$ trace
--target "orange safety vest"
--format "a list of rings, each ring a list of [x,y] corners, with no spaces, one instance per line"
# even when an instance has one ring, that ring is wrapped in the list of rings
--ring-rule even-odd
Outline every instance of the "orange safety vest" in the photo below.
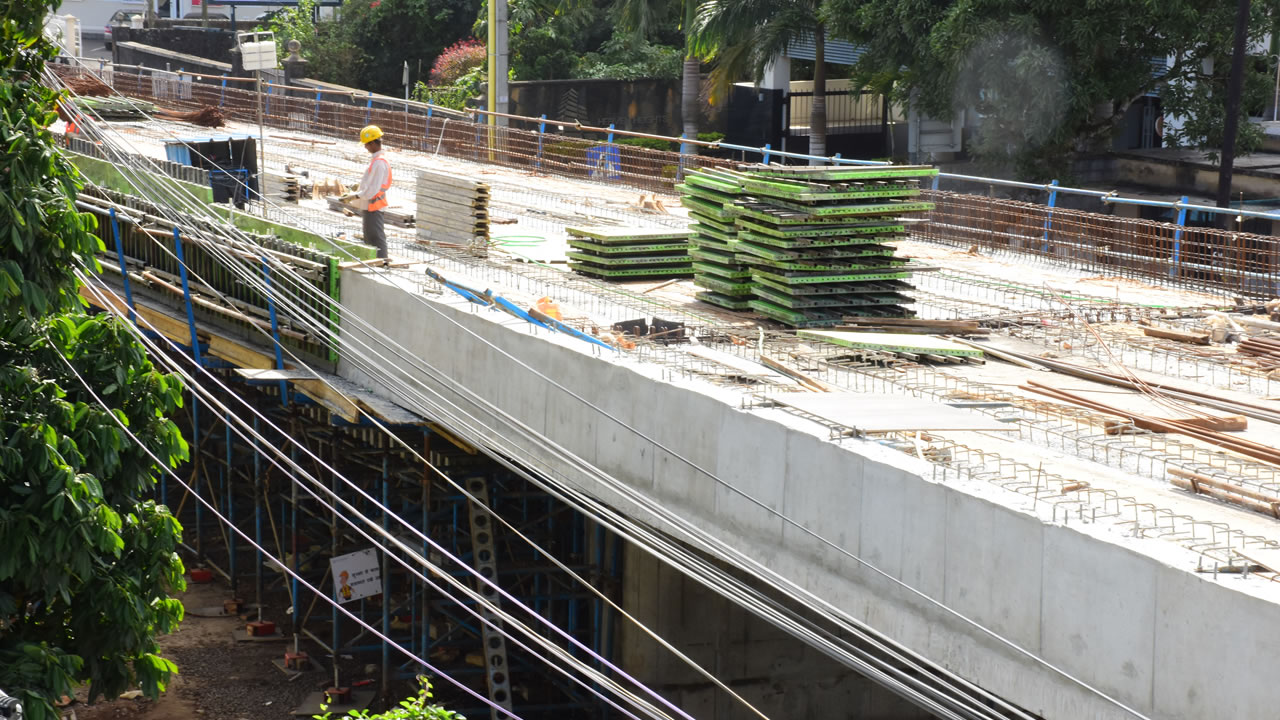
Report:
[[[386,192],[391,187],[392,181],[392,174],[389,162],[385,156],[372,159],[370,163],[370,170],[373,166],[373,163],[380,160],[386,163],[387,171],[387,175],[386,180],[381,187],[379,191],[369,202],[367,208],[368,211],[380,211],[388,206],[388,202]]]

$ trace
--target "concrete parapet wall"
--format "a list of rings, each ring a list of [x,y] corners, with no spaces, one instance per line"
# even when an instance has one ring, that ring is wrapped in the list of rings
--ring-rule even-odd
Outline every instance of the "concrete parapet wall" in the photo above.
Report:
[[[374,322],[417,358],[511,413],[558,444],[787,578],[957,673],[1050,720],[1108,719],[1132,716],[893,581],[897,579],[1155,719],[1272,718],[1280,704],[1280,684],[1269,681],[1280,669],[1280,606],[1228,586],[1174,567],[1146,553],[1169,547],[1156,539],[1122,547],[1090,534],[1089,528],[1055,526],[980,496],[991,489],[938,484],[930,479],[930,465],[875,444],[848,439],[837,445],[777,410],[742,411],[713,388],[676,387],[625,360],[594,357],[586,344],[560,336],[530,336],[524,324],[499,313],[431,301],[433,312],[384,279],[359,272],[345,272],[342,281],[344,311]],[[889,580],[731,492],[656,445],[572,398],[477,339],[478,335],[617,418],[893,577]],[[583,489],[646,522],[657,521],[629,500],[576,472],[486,412],[478,412],[484,422]],[[472,403],[404,364],[369,374],[344,361],[340,374],[381,392],[384,373],[416,376],[465,408]],[[630,657],[641,675],[654,673],[643,651]],[[343,322],[345,338],[368,338],[354,323]]]

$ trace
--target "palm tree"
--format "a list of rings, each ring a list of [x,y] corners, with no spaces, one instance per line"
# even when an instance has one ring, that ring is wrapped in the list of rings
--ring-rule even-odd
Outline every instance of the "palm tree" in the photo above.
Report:
[[[819,15],[820,0],[704,0],[700,3],[694,25],[693,46],[698,57],[718,62],[712,74],[716,96],[723,96],[732,82],[744,76],[759,80],[770,63],[786,51],[788,44],[797,39],[812,37],[815,49],[814,87],[810,116],[810,155],[826,156],[827,115],[826,110],[825,27]]]
[[[692,28],[697,17],[698,5],[697,0],[619,0],[617,7],[621,28],[642,36],[660,20],[671,17],[672,5],[678,3],[682,20],[680,26],[685,34],[685,54],[682,68],[681,105],[682,131],[687,139],[696,139],[698,131],[698,107],[700,84],[700,61],[693,49]]]

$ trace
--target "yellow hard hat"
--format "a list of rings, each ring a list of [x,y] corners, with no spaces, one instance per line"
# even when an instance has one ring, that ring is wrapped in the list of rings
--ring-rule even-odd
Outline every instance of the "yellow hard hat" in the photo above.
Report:
[[[361,144],[365,144],[380,139],[383,135],[382,129],[374,125],[369,125],[362,129],[359,136]]]

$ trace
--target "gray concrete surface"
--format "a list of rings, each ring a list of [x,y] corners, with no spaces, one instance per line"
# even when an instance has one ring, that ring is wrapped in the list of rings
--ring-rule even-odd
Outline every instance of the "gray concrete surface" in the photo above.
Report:
[[[382,278],[344,270],[341,298],[351,313],[375,321],[415,356],[542,432],[548,438],[777,572],[951,670],[1050,720],[1106,719],[1132,716],[1061,674],[1011,649],[1000,641],[760,509],[674,457],[676,452],[908,585],[1153,718],[1273,718],[1280,703],[1280,684],[1269,681],[1280,669],[1280,606],[1162,562],[1138,540],[1121,547],[1080,529],[1050,525],[959,487],[931,482],[926,464],[874,444],[848,440],[838,446],[813,432],[789,427],[769,411],[743,412],[714,393],[674,387],[616,359],[594,357],[586,345],[560,336],[528,335],[524,324],[490,311],[433,302],[434,313]],[[558,460],[486,411],[478,416],[569,482],[643,521],[656,522],[650,513]],[[368,374],[344,362],[341,375],[376,390],[385,374],[413,375],[465,408],[473,404],[404,364]],[[649,437],[641,437],[500,355],[499,347]],[[342,333],[353,340],[365,335],[354,324],[344,321]]]

